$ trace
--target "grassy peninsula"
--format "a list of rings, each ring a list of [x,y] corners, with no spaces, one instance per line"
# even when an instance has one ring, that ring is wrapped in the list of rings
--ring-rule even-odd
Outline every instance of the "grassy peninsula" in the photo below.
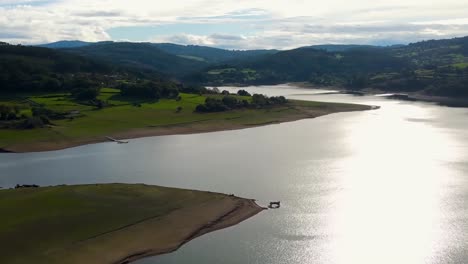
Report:
[[[103,264],[127,263],[143,257],[174,251],[191,239],[212,231],[234,225],[264,210],[250,200],[222,194],[143,185],[105,184],[99,185],[61,186],[51,187],[11,189],[0,191],[0,210],[2,214],[0,221],[0,242],[2,249],[0,256],[0,263],[19,264],[27,263],[48,264],[72,264],[76,263]]]
[[[258,107],[234,107],[225,111],[200,112],[196,110],[197,106],[205,103],[208,97],[219,101],[226,96],[222,94],[207,94],[181,93],[175,98],[164,98],[156,100],[142,99],[123,96],[119,89],[101,88],[96,97],[99,102],[105,102],[105,107],[99,107],[86,101],[79,101],[69,93],[43,93],[32,95],[9,97],[0,97],[0,104],[16,110],[16,116],[33,116],[32,111],[42,111],[47,113],[51,116],[57,115],[62,117],[51,120],[50,124],[30,129],[0,128],[0,149],[5,151],[20,152],[55,150],[80,145],[106,141],[106,136],[117,138],[131,138],[162,135],[194,133],[247,128],[251,127],[316,117],[337,112],[367,110],[369,106],[347,104],[301,101],[289,100],[285,103]],[[229,95],[237,100],[251,104],[253,96]]]

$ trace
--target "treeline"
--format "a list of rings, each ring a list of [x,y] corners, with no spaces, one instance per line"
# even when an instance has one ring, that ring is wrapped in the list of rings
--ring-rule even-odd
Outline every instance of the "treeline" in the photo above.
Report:
[[[268,97],[264,95],[259,94],[255,94],[251,96],[251,100],[243,99],[239,99],[232,95],[225,95],[220,99],[212,97],[207,97],[204,104],[199,104],[196,108],[196,112],[206,113],[211,112],[219,112],[226,111],[234,109],[247,108],[263,108],[269,106],[282,105],[287,103],[286,98],[282,96],[274,97]],[[239,91],[238,94],[244,94],[243,92]]]
[[[218,92],[206,88],[206,87],[198,85],[186,85],[170,81],[158,80],[160,81],[150,80],[139,80],[134,82],[127,82],[127,81],[119,83],[116,88],[120,89],[120,94],[125,97],[129,97],[138,98],[144,100],[175,99],[179,100],[180,98],[179,93],[204,94],[214,94]]]
[[[145,98],[153,100],[157,100],[161,98],[168,98],[170,99],[177,98],[179,94],[179,89],[181,87],[172,82],[160,82],[145,80],[134,82],[135,83],[123,82],[116,87],[121,90],[121,95],[126,96],[134,97]]]

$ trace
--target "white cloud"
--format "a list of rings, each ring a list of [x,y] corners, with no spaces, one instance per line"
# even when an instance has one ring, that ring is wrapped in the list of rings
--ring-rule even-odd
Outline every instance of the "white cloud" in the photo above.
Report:
[[[257,48],[289,48],[307,45],[325,43],[382,43],[411,42],[424,39],[439,38],[468,35],[468,0],[395,0],[391,2],[371,0],[350,1],[334,0],[323,1],[285,0],[216,0],[187,0],[181,1],[135,0],[130,1],[116,0],[64,0],[58,1],[36,0],[0,0],[0,41],[29,44],[55,41],[65,39],[78,39],[88,41],[99,41],[112,39],[107,32],[110,28],[185,23],[230,25],[238,23],[240,28],[245,26],[245,33],[232,34],[221,29],[215,33],[204,34],[199,32],[189,32],[159,35],[148,35],[137,40],[146,41],[171,42],[244,49]]]

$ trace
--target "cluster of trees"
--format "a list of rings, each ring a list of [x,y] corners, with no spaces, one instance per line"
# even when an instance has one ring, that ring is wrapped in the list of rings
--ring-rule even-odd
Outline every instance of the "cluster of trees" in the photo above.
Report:
[[[0,105],[0,121],[9,121],[18,119],[19,109],[17,106],[12,107],[7,105]]]
[[[196,110],[196,112],[220,112],[238,108],[246,107],[250,105],[248,101],[246,100],[239,100],[233,96],[229,96],[227,95],[220,99],[210,97],[206,98],[205,102],[206,103],[197,105]]]
[[[239,99],[231,95],[226,95],[220,99],[211,97],[206,98],[205,103],[201,104],[196,107],[196,112],[220,112],[234,109],[245,108],[260,108],[270,106],[286,104],[287,102],[286,98],[282,96],[274,97],[268,97],[264,95],[258,94],[253,94],[251,100],[251,101],[244,99]],[[244,94],[243,92],[240,93]]]
[[[251,94],[244,90],[240,90],[236,93],[240,96],[251,96]]]
[[[171,82],[159,82],[153,81],[145,80],[132,83],[124,82],[117,86],[121,91],[122,96],[136,97],[154,100],[163,99],[161,98],[176,99],[179,95],[179,87],[175,83]]]
[[[10,128],[29,129],[43,127],[44,125],[51,124],[50,118],[62,118],[63,116],[50,110],[46,109],[42,107],[32,107],[32,116],[20,115],[20,108],[17,106],[0,105],[0,127],[6,128]]]
[[[253,105],[259,107],[257,106],[264,107],[262,106],[279,105],[285,104],[287,103],[287,99],[283,96],[276,96],[268,97],[264,95],[260,94],[254,94],[252,97],[252,103]]]

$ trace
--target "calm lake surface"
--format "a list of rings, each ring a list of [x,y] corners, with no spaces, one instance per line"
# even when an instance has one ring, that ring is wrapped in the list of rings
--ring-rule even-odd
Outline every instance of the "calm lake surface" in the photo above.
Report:
[[[164,136],[131,140],[129,144],[104,143],[45,153],[11,154],[0,154],[0,187],[11,187],[18,183],[47,185],[118,182],[151,184],[223,192],[256,199],[264,206],[268,201],[282,200],[282,209],[266,211],[234,227],[208,234],[189,243],[175,253],[141,260],[137,264],[220,264],[268,263],[277,264],[291,263],[336,264],[417,264],[468,263],[468,109],[443,107],[426,103],[389,100],[374,96],[356,96],[336,94],[318,94],[324,91],[297,88],[286,85],[244,88],[249,91],[271,95],[284,95],[290,99],[361,103],[381,106],[380,110],[334,114],[318,118],[242,130],[189,135]]]

